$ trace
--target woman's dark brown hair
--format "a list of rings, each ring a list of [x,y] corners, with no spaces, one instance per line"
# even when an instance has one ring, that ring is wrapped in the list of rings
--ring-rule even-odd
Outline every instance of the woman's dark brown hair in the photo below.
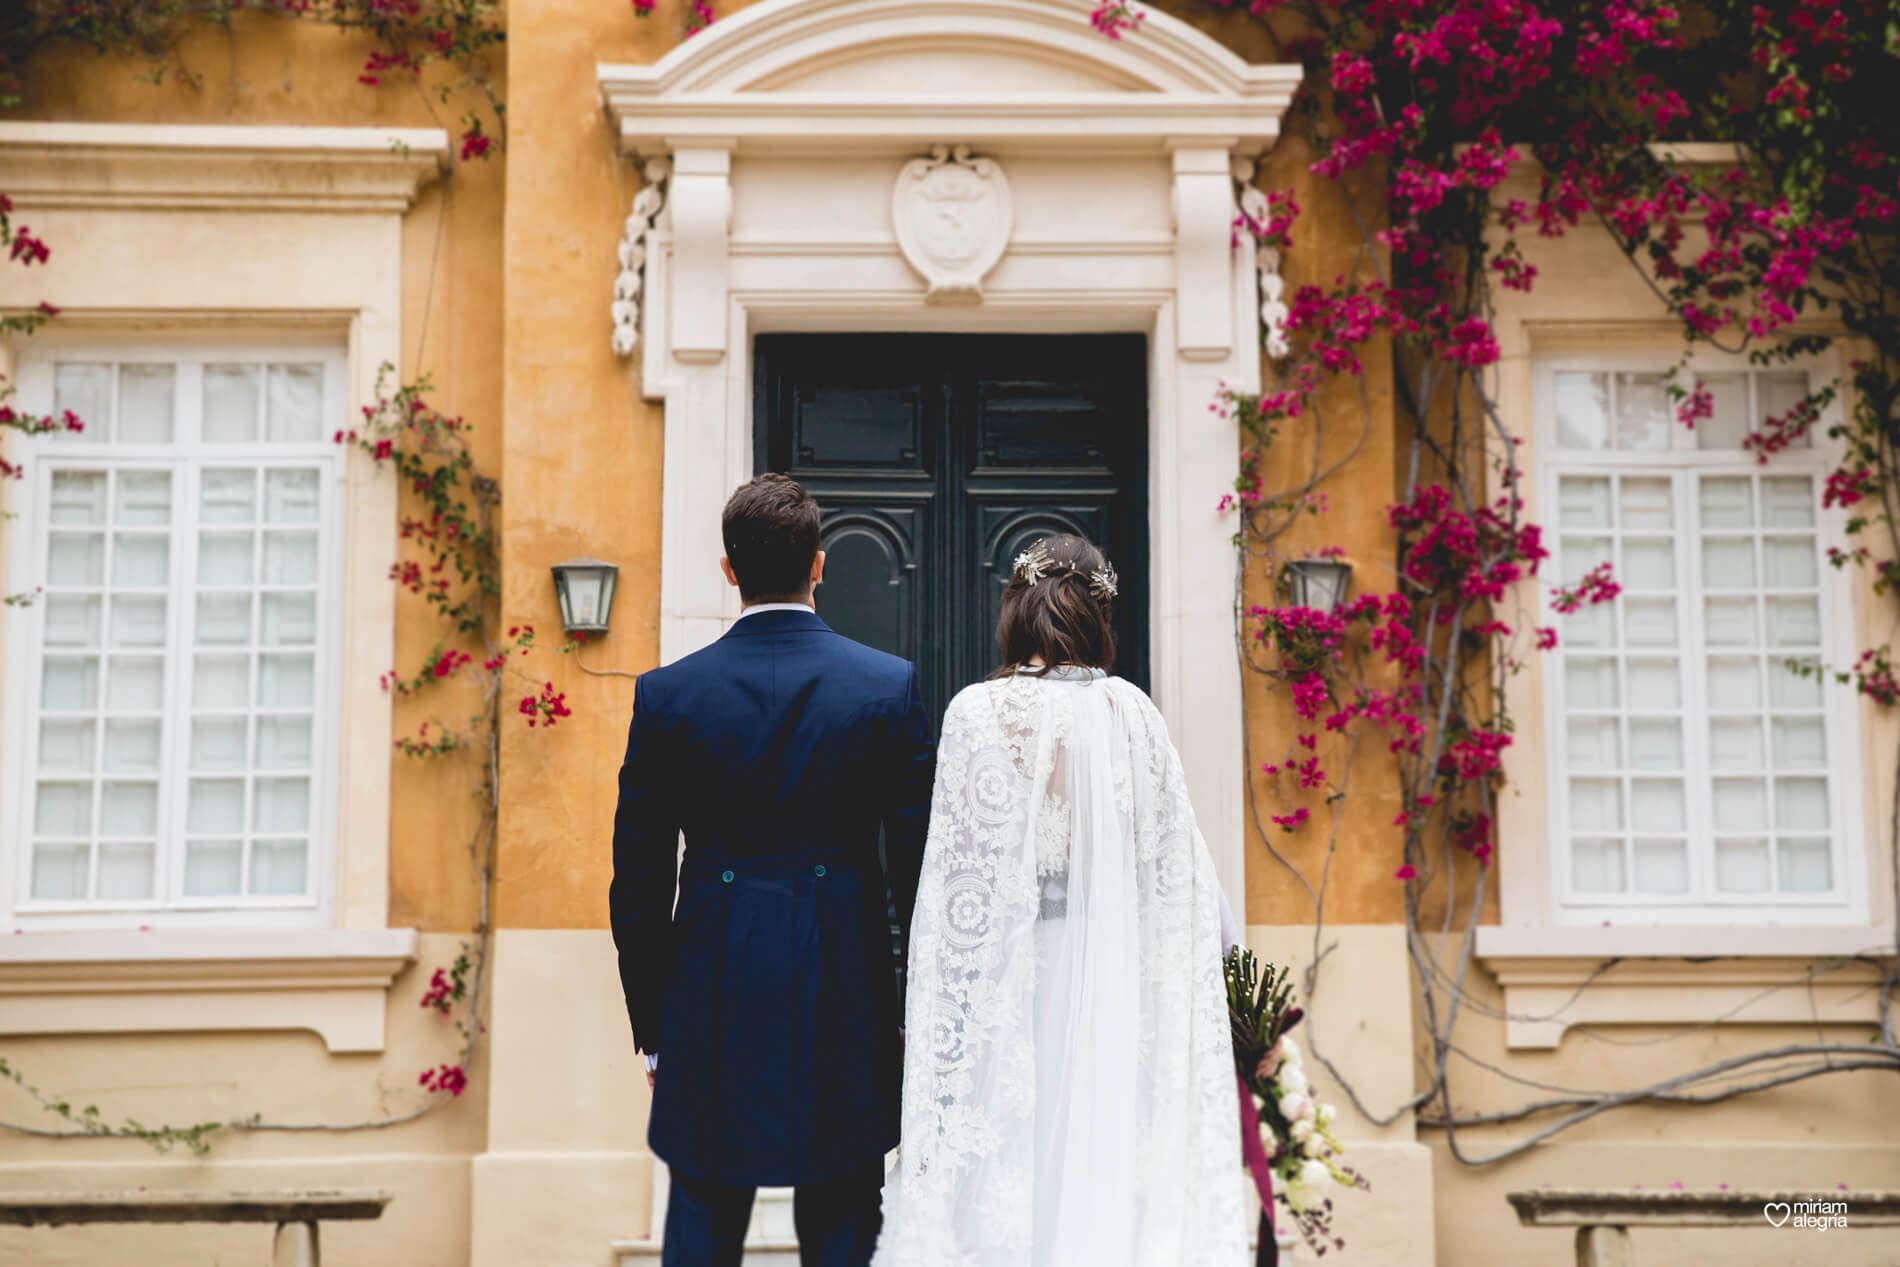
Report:
[[[1026,670],[1039,677],[1062,664],[1110,669],[1116,656],[1113,628],[1113,572],[1102,551],[1081,537],[1065,534],[1039,539],[1019,556],[1003,594],[997,636],[1004,663],[995,676],[1006,676],[1039,661],[1039,667]]]

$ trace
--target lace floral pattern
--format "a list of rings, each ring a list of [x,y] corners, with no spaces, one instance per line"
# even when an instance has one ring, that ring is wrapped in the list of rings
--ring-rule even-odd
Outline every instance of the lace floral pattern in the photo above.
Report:
[[[972,686],[956,696],[945,716],[929,839],[911,938],[903,1133],[875,1267],[1025,1267],[1045,1259],[1046,1246],[1036,1247],[1037,980],[1036,920],[1048,917],[1048,891],[1067,877],[1079,811],[1059,790],[1066,762],[1108,760],[1113,782],[1100,795],[1128,839],[1139,946],[1134,1192],[1099,1196],[1131,1205],[1134,1234],[1118,1267],[1238,1267],[1246,1261],[1247,1210],[1238,1161],[1238,1122],[1220,961],[1219,900],[1212,862],[1196,827],[1179,763],[1158,711],[1140,690],[1116,678],[1083,684],[1021,676]],[[1105,691],[1111,734],[1077,733],[1075,691]]]

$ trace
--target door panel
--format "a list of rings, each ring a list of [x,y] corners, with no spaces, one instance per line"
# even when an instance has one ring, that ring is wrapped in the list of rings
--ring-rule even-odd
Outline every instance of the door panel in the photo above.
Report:
[[[1076,532],[1103,546],[1122,575],[1117,611],[1118,673],[1147,686],[1146,351],[1142,336],[769,335],[758,338],[755,419],[757,469],[790,472],[810,489],[821,505],[827,577],[817,597],[820,613],[839,633],[915,661],[934,718],[957,690],[993,670],[998,661],[993,632],[1013,559],[1031,541],[1053,532]]]

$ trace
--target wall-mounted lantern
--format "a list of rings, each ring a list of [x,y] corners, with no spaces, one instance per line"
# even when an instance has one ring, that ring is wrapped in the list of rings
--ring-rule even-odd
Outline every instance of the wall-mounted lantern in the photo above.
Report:
[[[600,636],[607,632],[618,570],[616,565],[594,558],[584,556],[570,559],[552,566],[551,570],[557,595],[564,630],[570,635]]]
[[[1342,604],[1347,594],[1352,568],[1349,562],[1341,558],[1309,557],[1290,560],[1284,565],[1292,604],[1330,613]]]

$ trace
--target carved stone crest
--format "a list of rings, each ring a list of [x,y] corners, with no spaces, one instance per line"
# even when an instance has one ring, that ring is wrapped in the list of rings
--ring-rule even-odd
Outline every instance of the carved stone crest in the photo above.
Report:
[[[926,303],[977,303],[982,299],[981,281],[1003,255],[1011,232],[1013,212],[1008,183],[999,165],[990,158],[972,158],[968,146],[934,146],[931,157],[910,160],[899,174],[893,194],[893,219],[897,240],[906,259],[929,284]]]

